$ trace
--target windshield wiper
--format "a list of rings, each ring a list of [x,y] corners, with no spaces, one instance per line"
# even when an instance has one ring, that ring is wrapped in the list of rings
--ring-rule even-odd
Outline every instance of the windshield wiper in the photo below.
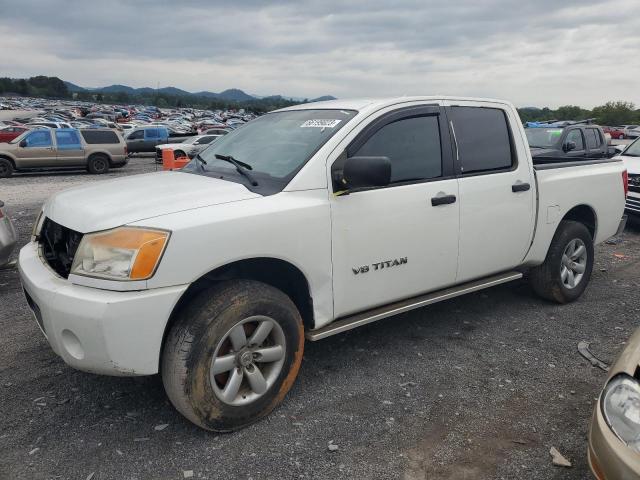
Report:
[[[195,157],[198,161],[198,165],[199,164],[202,171],[205,171],[204,165],[207,165],[207,163],[205,159],[198,153]]]
[[[233,156],[229,155],[215,154],[215,158],[228,162],[234,165],[239,173],[247,178],[250,182],[252,186],[258,186],[258,183],[248,171],[253,169],[250,165],[235,159]]]

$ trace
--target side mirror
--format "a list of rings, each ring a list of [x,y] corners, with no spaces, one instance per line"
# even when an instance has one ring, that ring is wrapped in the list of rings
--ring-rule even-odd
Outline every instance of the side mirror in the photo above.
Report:
[[[26,147],[27,147],[27,142],[26,140],[22,140],[21,142],[20,140],[19,146],[23,148]]]
[[[576,149],[577,147],[576,143],[572,141],[571,141],[564,143],[564,151],[567,152],[571,151]]]
[[[389,184],[391,180],[391,163],[389,157],[379,156],[363,156],[359,157],[355,157],[347,158],[343,167],[343,177],[346,183],[349,188],[378,187],[385,186]]]

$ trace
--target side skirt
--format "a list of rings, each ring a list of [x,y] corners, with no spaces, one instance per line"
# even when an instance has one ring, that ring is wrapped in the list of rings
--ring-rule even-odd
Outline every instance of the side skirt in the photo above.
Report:
[[[338,319],[330,324],[319,329],[306,332],[306,338],[311,341],[316,341],[392,316],[463,295],[488,288],[522,278],[523,273],[515,271],[511,271],[477,280],[434,292],[404,300]]]

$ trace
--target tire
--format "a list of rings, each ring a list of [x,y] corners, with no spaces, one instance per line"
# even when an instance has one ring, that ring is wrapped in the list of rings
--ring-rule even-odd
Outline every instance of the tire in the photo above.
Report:
[[[14,171],[13,163],[9,160],[4,158],[0,158],[0,178],[6,178],[11,177]]]
[[[88,158],[87,170],[92,174],[106,174],[109,170],[109,159],[105,155],[99,154],[95,154]]]
[[[562,304],[574,301],[580,297],[588,285],[592,271],[594,260],[594,253],[593,240],[589,231],[584,224],[574,221],[565,220],[560,223],[551,243],[544,263],[531,269],[529,277],[533,290],[542,298]]]
[[[164,343],[161,361],[161,374],[166,393],[174,407],[194,424],[211,431],[226,432],[242,428],[269,414],[283,399],[293,384],[301,364],[304,347],[304,331],[301,316],[291,299],[278,289],[257,281],[239,280],[220,283],[200,293],[180,311]],[[252,347],[249,341],[262,330],[268,330],[266,339],[258,343],[258,347]],[[256,368],[266,383],[249,381],[256,375]],[[213,369],[216,362],[219,366],[217,375]],[[242,347],[243,334],[248,340]],[[236,383],[240,388],[232,388]]]

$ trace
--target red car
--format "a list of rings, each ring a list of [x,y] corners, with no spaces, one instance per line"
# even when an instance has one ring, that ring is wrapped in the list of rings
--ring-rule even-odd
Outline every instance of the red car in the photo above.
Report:
[[[603,127],[603,131],[610,134],[612,139],[624,139],[625,135],[623,127]]]
[[[0,142],[9,142],[23,133],[30,128],[23,126],[8,126],[6,127],[0,128]]]

